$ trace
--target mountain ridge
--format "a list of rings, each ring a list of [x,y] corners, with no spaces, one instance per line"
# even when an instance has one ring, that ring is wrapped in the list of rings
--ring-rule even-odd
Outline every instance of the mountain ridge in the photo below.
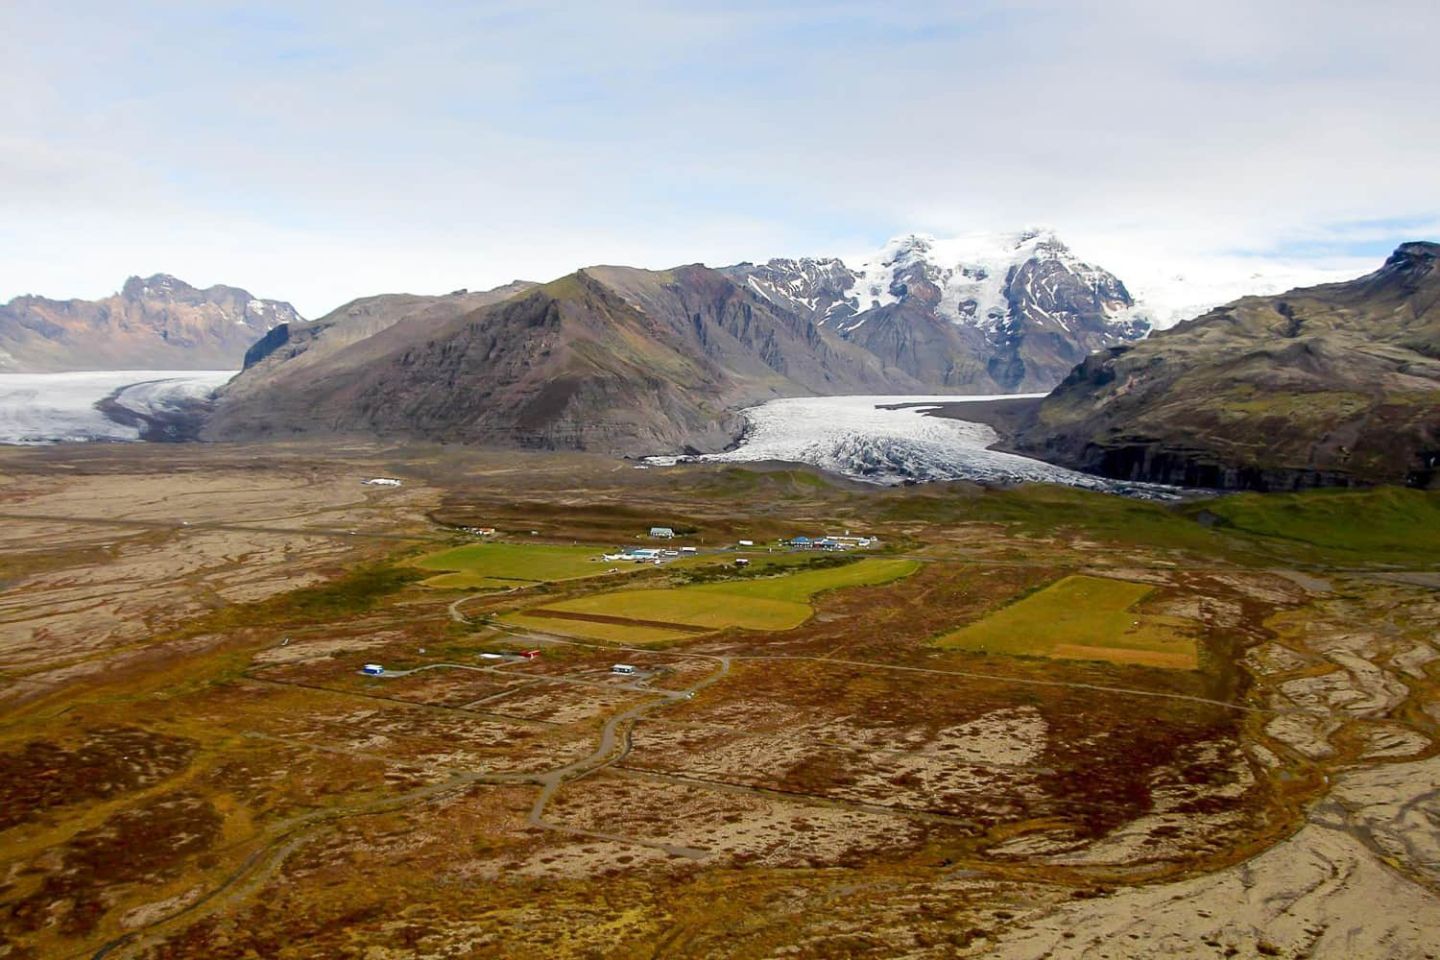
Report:
[[[824,389],[866,392],[891,382],[876,360],[851,347],[818,339],[813,327],[781,314],[716,271],[695,265],[662,272],[604,266],[587,268],[461,313],[424,322],[399,322],[307,362],[303,345],[287,356],[285,348],[262,357],[224,389],[204,435],[209,439],[348,433],[549,449],[595,449],[610,452],[669,452],[686,447],[719,449],[730,442],[740,427],[736,407],[775,397]]]
[[[275,326],[301,319],[299,313],[288,302],[257,298],[244,289],[221,284],[199,289],[169,274],[159,273],[146,277],[130,276],[118,292],[97,300],[58,300],[36,295],[19,295],[0,307],[0,372],[56,372],[105,369],[238,369],[248,346]]]
[[[1419,241],[1401,244],[1378,270],[1353,280],[1292,290],[1282,295],[1245,297],[1134,344],[1116,346],[1086,357],[1014,432],[1013,449],[1057,463],[1115,478],[1219,488],[1263,490],[1390,483],[1433,487],[1440,473],[1440,244]]]
[[[916,233],[898,237],[854,268],[837,258],[773,259],[763,264],[738,264],[721,271],[746,281],[757,293],[808,315],[817,326],[828,328],[933,388],[995,392],[1024,392],[1050,388],[1090,351],[1114,342],[1142,338],[1154,326],[1117,277],[1075,256],[1052,231],[1035,229],[1011,234],[975,234],[944,240]]]

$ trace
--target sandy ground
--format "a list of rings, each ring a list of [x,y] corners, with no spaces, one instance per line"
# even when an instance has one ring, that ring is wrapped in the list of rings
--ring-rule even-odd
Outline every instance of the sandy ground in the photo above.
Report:
[[[435,492],[417,484],[396,489],[362,485],[361,480],[372,473],[355,464],[331,464],[329,469],[294,465],[244,469],[220,467],[200,473],[122,472],[99,475],[4,475],[0,488],[0,551],[8,572],[0,583],[0,670],[44,683],[54,668],[109,654],[201,613],[227,604],[254,601],[323,580],[336,563],[353,561],[375,547],[367,536],[432,535],[423,513],[435,500]],[[400,545],[386,539],[386,550]]]
[[[1440,814],[1440,761],[1435,760],[1358,772],[1339,779],[1331,795],[1315,807],[1307,824],[1294,836],[1244,864],[1196,879],[1123,891],[1102,900],[1075,903],[1022,918],[1015,932],[1003,939],[998,955],[1015,960],[1115,957],[1118,944],[1124,944],[1125,956],[1139,958],[1183,957],[1210,958],[1231,947],[1246,958],[1260,955],[1409,960],[1440,951],[1440,933],[1433,921],[1436,909],[1435,885],[1440,884],[1440,843],[1433,823]]]
[[[1285,646],[1271,643],[1252,651],[1249,663],[1282,679],[1270,695],[1273,707],[1293,711],[1270,719],[1263,729],[1278,750],[1291,750],[1315,760],[1353,758],[1330,782],[1330,790],[1310,810],[1300,831],[1247,861],[1206,876],[1123,890],[1108,897],[1036,910],[1015,920],[994,955],[1021,960],[1116,957],[1159,958],[1229,955],[1411,960],[1440,954],[1440,906],[1440,764],[1431,724],[1397,720],[1407,700],[1422,708],[1434,705],[1432,687],[1413,685],[1437,654],[1434,630],[1440,599],[1412,591],[1395,610],[1376,597],[1366,609],[1344,599],[1325,599],[1312,578],[1294,578],[1323,597],[1306,615],[1276,619]],[[1250,752],[1273,753],[1256,743]],[[1284,681],[1287,669],[1302,675]]]
[[[588,765],[607,720],[654,696],[608,686],[610,655],[571,650],[496,674],[437,669],[379,681],[357,676],[357,662],[421,657],[423,644],[451,644],[466,657],[495,638],[450,620],[447,595],[409,594],[340,622],[301,623],[291,643],[247,626],[167,641],[164,630],[208,611],[315,583],[435,532],[425,516],[442,491],[417,480],[399,489],[366,487],[359,480],[391,471],[357,458],[242,461],[224,455],[204,470],[168,469],[150,453],[149,465],[122,459],[108,468],[0,473],[0,707],[72,682],[79,710],[35,719],[63,747],[101,716],[193,739],[196,765],[153,791],[202,790],[225,818],[224,866],[108,889],[115,928],[164,938],[184,931],[163,918],[191,903],[235,937],[256,925],[309,944],[333,896],[335,927],[374,941],[392,924],[427,923],[439,941],[346,954],[316,945],[306,956],[617,955],[779,957],[839,956],[1059,958],[1185,957],[1394,958],[1440,956],[1439,597],[1424,583],[1339,574],[1153,569],[1132,558],[1107,571],[1167,587],[1150,612],[1191,618],[1232,642],[1245,681],[1216,717],[1146,757],[1138,725],[1215,709],[1173,675],[1158,681],[1093,665],[973,663],[965,681],[930,668],[958,665],[895,643],[887,662],[923,664],[901,684],[885,664],[849,662],[845,628],[897,630],[886,604],[917,616],[947,601],[939,579],[877,591],[858,614],[832,602],[806,629],[784,638],[727,635],[700,649],[732,654],[726,679],[647,714]],[[56,869],[69,834],[135,802],[122,796],[82,812],[47,806],[15,833],[0,878],[12,903]],[[199,684],[84,704],[78,682],[158,656],[197,664],[244,639],[254,656]],[[709,676],[723,661],[663,651],[627,652],[659,689],[681,691]],[[243,881],[202,902],[248,850],[234,841],[282,822],[290,831]],[[1127,793],[1105,793],[1107,810],[1130,810],[1083,834],[1067,798],[1121,782]],[[350,908],[375,893],[413,884],[372,921]],[[344,810],[345,816],[311,831],[317,809]],[[200,940],[173,956],[215,956]],[[1084,776],[1056,781],[1074,755]],[[504,938],[534,934],[525,953]],[[684,937],[667,939],[685,913]]]

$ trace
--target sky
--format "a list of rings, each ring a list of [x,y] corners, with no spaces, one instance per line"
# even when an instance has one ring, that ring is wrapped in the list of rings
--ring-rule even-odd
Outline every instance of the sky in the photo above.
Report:
[[[589,263],[720,265],[779,256],[864,254],[909,231],[944,236],[1049,225],[1080,255],[1159,297],[1177,275],[1198,291],[1357,275],[1374,268],[1399,241],[1440,238],[1440,121],[1431,74],[1440,3],[1397,0],[1382,6],[1322,0],[1214,0],[1201,4],[1091,0],[991,2],[483,2],[2,1],[0,13],[0,301],[23,293],[92,298],[117,290],[127,276],[169,272],[197,285],[226,283],[289,302],[313,318],[356,296],[397,291],[432,293],[557,277]]]

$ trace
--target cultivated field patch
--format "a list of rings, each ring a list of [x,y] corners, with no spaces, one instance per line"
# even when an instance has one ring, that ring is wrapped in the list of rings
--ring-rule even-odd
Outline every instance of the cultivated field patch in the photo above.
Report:
[[[681,624],[665,627],[649,626],[606,618],[597,620],[581,619],[570,616],[556,618],[551,610],[533,610],[523,614],[509,615],[503,618],[505,623],[538,632],[598,641],[631,645],[660,644],[695,636],[695,628]]]
[[[437,575],[422,581],[425,586],[441,589],[484,590],[505,590],[532,585],[538,581],[515,579],[505,580],[482,576],[466,572],[451,572]]]
[[[426,581],[427,585],[449,588],[493,587],[498,584],[514,586],[516,581],[539,582],[580,578],[604,573],[612,567],[601,560],[603,550],[597,547],[493,542],[466,545],[427,555],[414,561],[414,565],[422,569],[437,571],[441,575]]]
[[[667,640],[687,635],[687,628],[739,628],[760,631],[784,631],[802,625],[814,612],[809,600],[825,590],[885,583],[911,574],[920,566],[915,560],[875,558],[841,566],[774,577],[738,580],[668,589],[624,590],[576,599],[525,612],[528,620],[544,622],[543,629],[601,639],[597,626],[619,629],[618,639],[643,643],[642,634],[630,635],[628,621],[635,621],[632,629],[658,631]],[[575,619],[576,615],[596,618],[591,622]]]
[[[1190,622],[1180,617],[1139,613],[1134,608],[1155,589],[1150,585],[1099,577],[1071,575],[970,625],[939,638],[939,646],[989,653],[1082,660],[1095,660],[1172,669],[1198,669],[1198,649],[1194,638],[1185,634]]]

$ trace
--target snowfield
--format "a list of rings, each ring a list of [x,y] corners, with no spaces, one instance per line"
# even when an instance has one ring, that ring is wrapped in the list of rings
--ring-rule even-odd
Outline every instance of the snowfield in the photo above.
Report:
[[[711,462],[787,461],[811,464],[827,471],[878,484],[896,484],[907,481],[967,480],[986,484],[1005,485],[1028,482],[1053,483],[1134,496],[1165,499],[1178,496],[1178,489],[1158,485],[1122,482],[1086,474],[1014,454],[988,449],[999,436],[986,424],[924,415],[938,404],[1003,399],[999,396],[843,396],[773,400],[744,411],[748,426],[740,445],[734,450],[695,457],[651,457],[649,463],[671,464],[684,460]],[[894,404],[921,404],[903,409],[883,409]]]
[[[142,415],[165,410],[181,400],[203,397],[232,378],[236,371],[139,371],[134,370],[33,374],[0,374],[0,444],[33,444],[66,441],[136,441],[141,437],[138,428],[110,420],[95,405],[115,393],[118,405]]]
[[[850,332],[865,323],[864,311],[898,302],[898,297],[890,290],[899,275],[917,266],[942,292],[935,311],[953,323],[976,327],[995,337],[1013,312],[1006,292],[1013,272],[1030,260],[1059,261],[1069,273],[1096,289],[1110,277],[1105,271],[1076,257],[1049,228],[1035,228],[1015,233],[973,233],[942,239],[925,234],[911,234],[891,239],[878,253],[859,259],[849,296],[857,300],[860,317],[846,322],[842,329]],[[1107,316],[1108,322],[1120,328],[1137,318],[1149,322],[1149,313],[1140,305],[1116,310]]]

